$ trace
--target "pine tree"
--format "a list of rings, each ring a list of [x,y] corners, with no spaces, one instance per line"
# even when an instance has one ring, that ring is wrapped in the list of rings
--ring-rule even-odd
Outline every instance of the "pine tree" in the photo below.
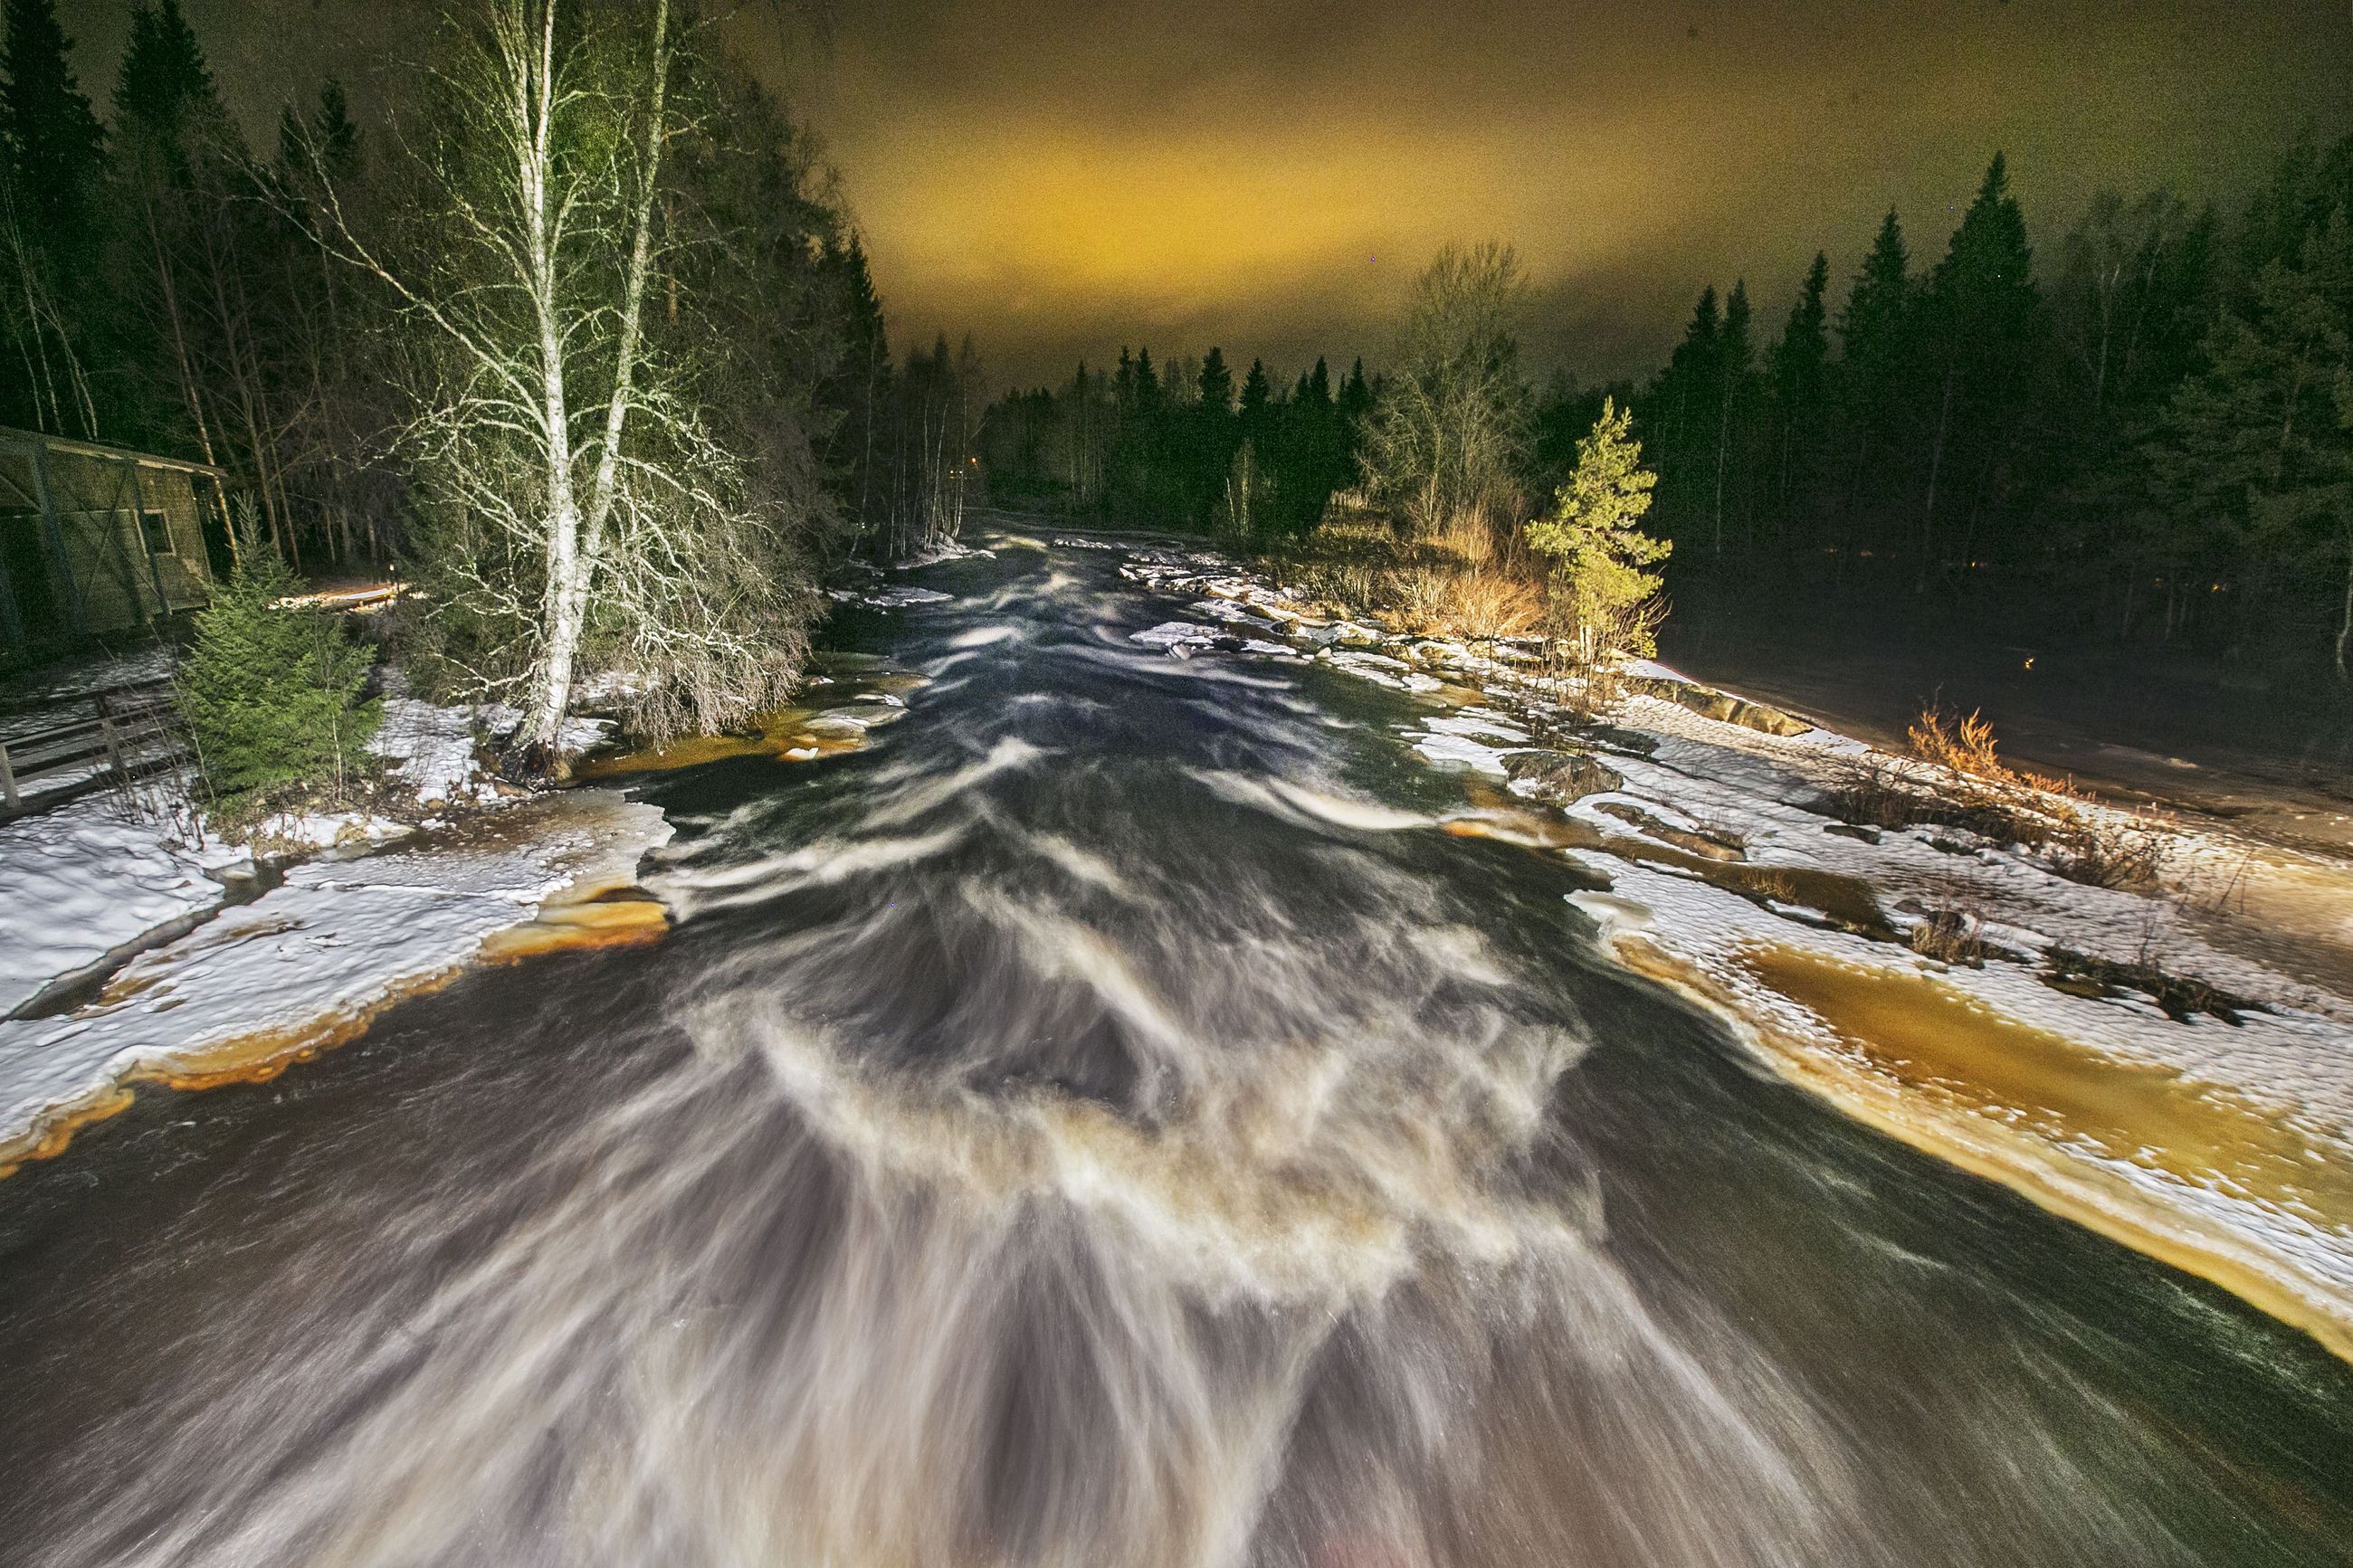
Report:
[[[1657,477],[1641,465],[1641,445],[1630,436],[1630,413],[1607,398],[1600,418],[1579,444],[1576,470],[1557,494],[1553,513],[1529,521],[1524,532],[1530,550],[1552,562],[1551,592],[1558,642],[1585,706],[1597,710],[1615,700],[1614,671],[1621,656],[1646,657],[1655,651],[1655,597],[1662,580],[1649,569],[1670,555],[1672,545],[1641,530],[1641,521],[1651,507]]]
[[[231,822],[269,808],[297,789],[342,791],[364,761],[366,742],[381,719],[379,703],[360,700],[372,661],[370,651],[348,638],[334,621],[314,609],[280,607],[298,584],[286,565],[264,551],[246,548],[227,581],[216,588],[211,605],[195,617],[195,641],[178,676],[178,703],[194,737],[200,766],[216,809]]]

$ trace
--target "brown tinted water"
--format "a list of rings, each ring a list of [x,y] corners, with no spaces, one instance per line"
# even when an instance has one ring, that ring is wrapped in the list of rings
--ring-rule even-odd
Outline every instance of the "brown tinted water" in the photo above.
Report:
[[[1056,549],[926,569],[952,603],[842,622],[839,637],[933,678],[868,750],[787,768],[754,755],[643,775],[681,835],[650,876],[676,922],[659,940],[482,969],[269,1081],[141,1100],[0,1188],[0,1558],[30,1564],[842,1563],[2307,1564],[2353,1562],[2353,1370],[2241,1302],[1862,1126],[1766,1075],[1714,1023],[1596,957],[1564,858],[1430,829],[1461,788],[1413,764],[1394,731],[1412,703],[1318,671],[1139,652],[1124,634],[1168,616],[1123,588],[1101,552]]]

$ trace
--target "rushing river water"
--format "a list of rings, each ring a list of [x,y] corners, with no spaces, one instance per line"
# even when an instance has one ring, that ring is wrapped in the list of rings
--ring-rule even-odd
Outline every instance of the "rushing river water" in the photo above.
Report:
[[[1411,762],[1392,730],[1415,703],[1326,672],[1140,649],[1125,635],[1170,613],[1124,587],[1103,552],[1016,548],[915,574],[954,602],[843,618],[839,638],[934,678],[871,752],[806,764],[739,759],[644,781],[682,830],[651,880],[683,917],[663,944],[480,972],[270,1084],[142,1100],[0,1191],[0,1562],[27,1564],[2318,1564],[2353,1562],[2353,1374],[2303,1339],[2219,1294],[1845,1121],[1756,1069],[1720,1028],[1596,959],[1566,861],[1428,828],[1464,785]]]

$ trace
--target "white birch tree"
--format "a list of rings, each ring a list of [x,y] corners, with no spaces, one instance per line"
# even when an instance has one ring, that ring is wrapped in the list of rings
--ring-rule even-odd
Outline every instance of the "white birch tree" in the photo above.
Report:
[[[560,731],[592,639],[630,679],[638,728],[655,736],[720,727],[780,698],[797,671],[805,619],[774,519],[746,499],[743,468],[700,417],[682,355],[652,345],[645,315],[649,279],[670,276],[663,192],[670,145],[693,129],[674,100],[681,26],[670,2],[602,8],[578,0],[485,0],[475,16],[452,22],[453,47],[432,79],[430,121],[409,142],[416,189],[404,232],[382,240],[361,233],[329,190],[316,228],[322,243],[388,289],[404,329],[439,345],[421,364],[406,437],[438,505],[463,517],[467,547],[443,563],[453,605],[507,628],[526,657],[473,670],[483,694],[512,694],[526,714],[515,742],[531,768],[557,767]]]

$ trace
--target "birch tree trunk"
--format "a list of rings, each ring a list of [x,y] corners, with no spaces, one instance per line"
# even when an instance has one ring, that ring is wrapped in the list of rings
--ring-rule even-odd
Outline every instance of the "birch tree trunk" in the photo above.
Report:
[[[547,437],[549,499],[545,641],[521,741],[526,747],[555,752],[569,701],[592,586],[615,505],[621,452],[634,390],[662,145],[670,59],[669,0],[657,0],[649,94],[612,384],[585,514],[575,491],[565,374],[565,341],[559,308],[550,174],[555,6],[549,3],[543,18],[538,93],[530,110],[535,127],[523,171],[534,297],[538,314]]]

